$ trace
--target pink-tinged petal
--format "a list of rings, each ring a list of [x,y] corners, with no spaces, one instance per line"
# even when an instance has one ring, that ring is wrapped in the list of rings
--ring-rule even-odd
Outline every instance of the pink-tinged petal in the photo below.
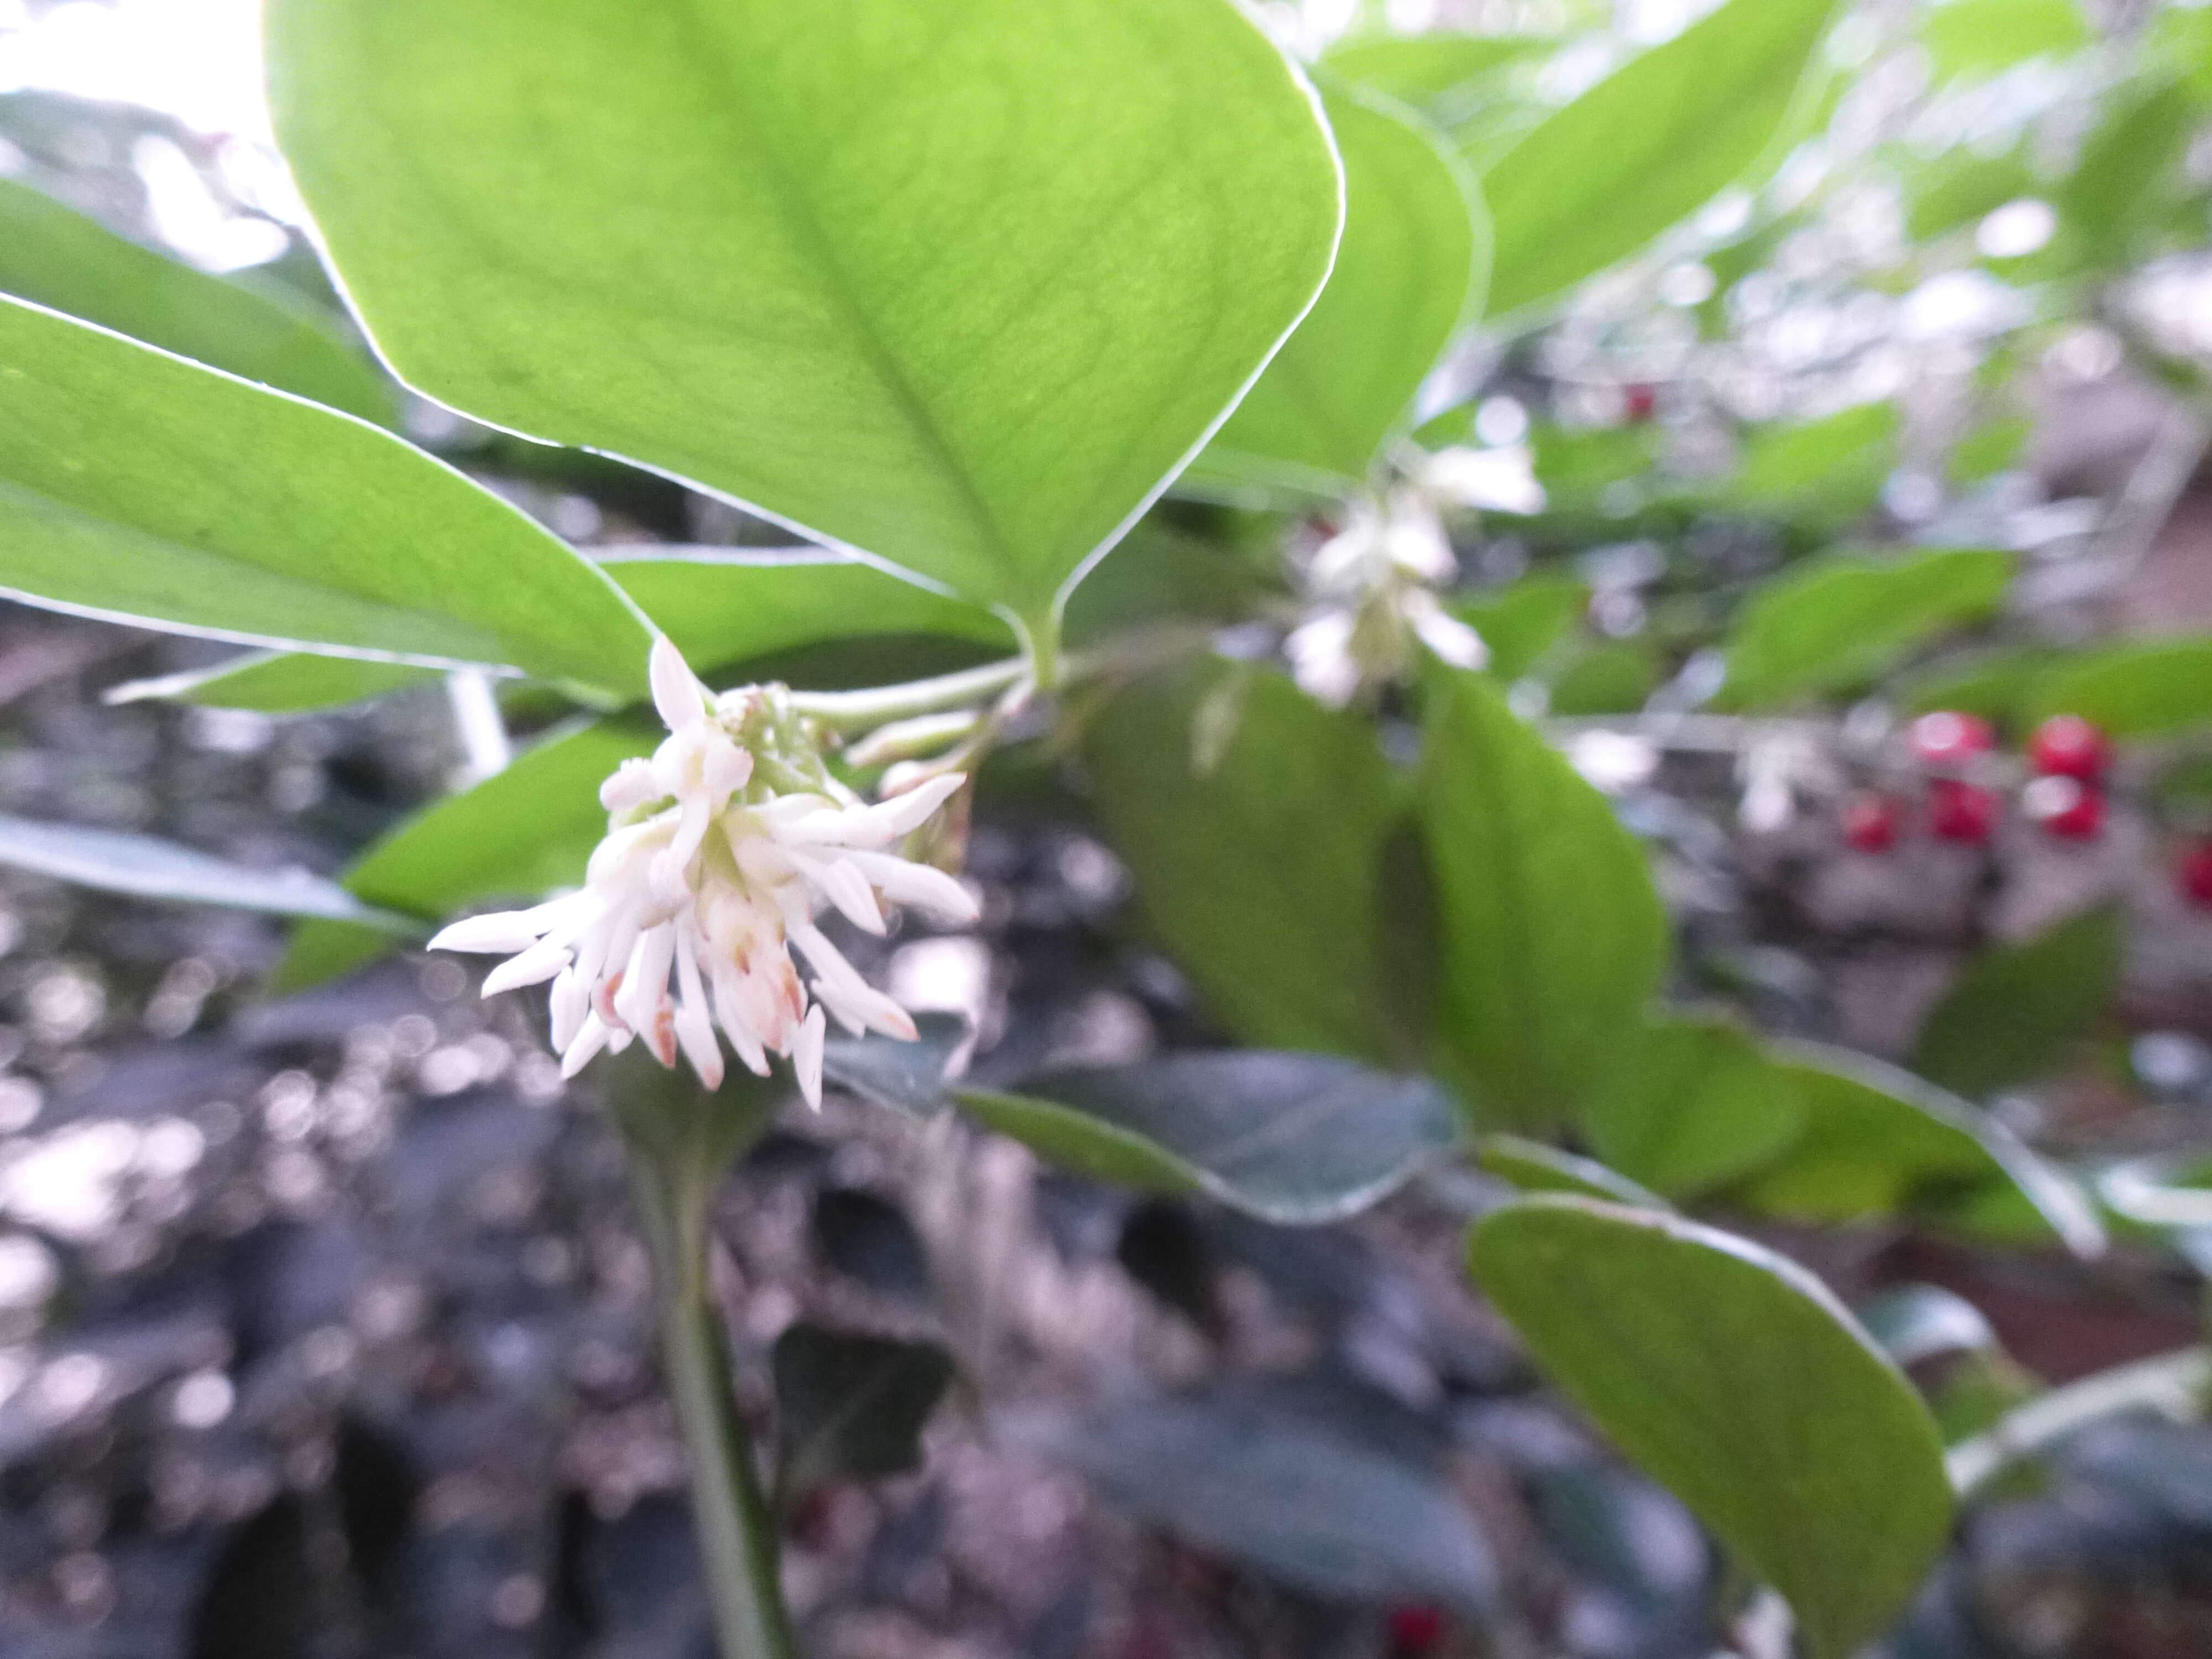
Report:
[[[821,1007],[811,1008],[801,1024],[793,1044],[792,1057],[799,1086],[808,1105],[818,1110],[821,1103],[823,1059],[827,1024]]]
[[[622,985],[612,999],[612,1007],[621,1024],[652,1042],[656,1042],[654,1030],[668,999],[668,976],[674,952],[674,927],[665,923],[644,930],[639,935],[623,973]]]
[[[708,979],[717,1018],[742,1062],[756,1075],[769,1076],[770,1068],[760,1036],[745,1013],[739,997],[740,975],[733,965],[718,961],[712,965]]]
[[[679,928],[677,942],[676,962],[679,998],[674,1012],[674,1030],[677,1041],[703,1085],[710,1091],[719,1088],[724,1078],[724,1063],[715,1036],[710,1006],[697,962],[696,937],[691,927]]]
[[[681,653],[665,635],[657,636],[649,659],[649,678],[654,705],[667,728],[675,732],[706,721],[708,695],[684,660]]]
[[[496,967],[485,978],[481,994],[487,998],[505,991],[544,982],[569,967],[570,953],[567,947],[550,939],[538,944]]]

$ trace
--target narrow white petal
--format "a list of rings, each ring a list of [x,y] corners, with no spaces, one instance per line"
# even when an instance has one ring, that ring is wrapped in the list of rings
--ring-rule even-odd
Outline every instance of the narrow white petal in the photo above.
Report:
[[[550,903],[523,910],[479,915],[453,922],[433,937],[427,948],[464,952],[510,955],[529,950],[547,930],[556,905]]]
[[[799,1085],[808,1104],[818,1110],[821,1103],[823,1058],[827,1024],[821,1007],[811,1008],[800,1025],[793,1044],[792,1058]]]
[[[624,969],[622,985],[614,995],[612,1006],[623,1025],[647,1038],[659,1054],[662,1046],[657,1036],[657,1027],[669,996],[667,981],[674,949],[674,926],[665,923],[647,928],[639,934]],[[669,1035],[672,1060],[672,1030]]]
[[[609,1042],[613,1030],[593,1014],[587,1016],[568,1043],[562,1051],[561,1074],[564,1079],[573,1079]]]
[[[665,792],[659,789],[651,762],[643,757],[624,759],[615,771],[602,782],[598,795],[604,809],[617,814],[635,810],[661,798]]]
[[[893,836],[903,836],[920,827],[966,783],[965,774],[939,775],[904,793],[862,811],[889,823]]]
[[[1488,661],[1488,649],[1478,632],[1472,627],[1443,610],[1426,593],[1417,596],[1427,604],[1408,602],[1406,610],[1418,635],[1433,653],[1450,665],[1469,670],[1480,668]]]
[[[805,878],[851,921],[870,933],[882,936],[887,925],[867,878],[846,857],[823,857],[787,848],[783,852]]]
[[[570,953],[566,946],[548,939],[534,945],[494,969],[483,982],[482,995],[487,997],[511,989],[541,983],[554,977],[569,965]]]
[[[717,1018],[742,1062],[756,1075],[767,1076],[770,1071],[762,1040],[741,1005],[738,992],[740,981],[737,969],[729,963],[715,962],[710,974],[710,986]]]
[[[573,967],[555,978],[550,996],[550,1038],[555,1050],[565,1052],[591,1014],[589,988]]]
[[[653,701],[662,720],[672,732],[705,722],[708,696],[674,644],[664,635],[656,637],[650,657],[649,677]]]
[[[973,895],[957,878],[935,867],[881,853],[855,851],[845,854],[845,861],[854,866],[893,904],[915,906],[953,922],[969,923],[979,920],[980,908]]]
[[[719,1088],[724,1078],[724,1063],[714,1029],[712,1013],[696,959],[696,943],[694,931],[687,926],[678,932],[676,959],[679,998],[674,1012],[674,1032],[678,1043],[702,1085],[710,1091]]]
[[[872,1028],[911,1041],[916,1031],[909,1014],[890,997],[870,986],[828,939],[810,924],[798,923],[789,927],[790,939],[819,975],[816,994],[831,1001],[842,1023]]]

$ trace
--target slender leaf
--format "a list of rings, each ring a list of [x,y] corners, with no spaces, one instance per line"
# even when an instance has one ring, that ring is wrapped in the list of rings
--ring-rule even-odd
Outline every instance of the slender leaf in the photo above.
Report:
[[[1498,77],[1505,71],[1554,49],[1556,43],[1542,36],[1434,33],[1405,37],[1358,39],[1330,48],[1322,62],[1328,74],[1414,107],[1441,125],[1450,128],[1474,115],[1482,104],[1494,100]]]
[[[1084,562],[1111,543],[1205,439],[1303,314],[1326,278],[1340,219],[1339,169],[1308,90],[1255,27],[1226,0],[848,0],[830,25],[812,8],[748,0],[641,8],[625,0],[278,0],[270,13],[272,100],[283,147],[368,331],[408,383],[502,427],[629,457],[749,504],[822,540],[863,549],[1042,624]]]
[[[0,592],[51,608],[188,633],[394,660],[500,664],[623,693],[642,692],[648,635],[641,618],[605,577],[522,514],[429,456],[355,418],[274,392],[41,309],[0,296]]]
[[[1392,1053],[1376,889],[1383,847],[1395,818],[1396,782],[1368,720],[1322,708],[1277,674],[1253,674],[1227,712],[1234,728],[1215,765],[1201,771],[1194,755],[1194,721],[1221,684],[1218,672],[1194,672],[1128,688],[1095,721],[1085,745],[1099,815],[1115,847],[1131,865],[1143,919],[1196,982],[1213,1014],[1239,1039],[1259,1046],[1323,1050],[1379,1060]]]
[[[1297,1225],[1338,1218],[1373,1204],[1452,1145],[1457,1133],[1449,1097],[1428,1080],[1390,1076],[1334,1056],[1245,1050],[1186,1053],[1127,1066],[1059,1068],[1024,1079],[1011,1091],[959,1091],[962,1105],[988,1126],[1025,1143],[1051,1161],[1095,1176],[1152,1189],[1200,1190],[1267,1221]]]
[[[1923,1024],[1913,1057],[1914,1068],[1942,1086],[1968,1096],[1984,1096],[2004,1087],[2034,1080],[2059,1061],[2069,1048],[2094,1028],[2115,992],[2124,939],[2118,910],[2106,907],[2087,910],[2021,944],[1993,947],[1973,958]]]
[[[410,921],[368,906],[338,884],[296,866],[276,867],[235,864],[169,841],[130,833],[40,822],[0,814],[0,864],[106,891],[137,896],[337,921],[373,930],[385,940],[412,930]]]
[[[1480,674],[1449,670],[1430,678],[1420,787],[1423,823],[1437,884],[1443,965],[1439,1039],[1447,1075],[1463,1081],[1482,1120],[1501,1127],[1547,1127],[1575,1113],[1602,1070],[1620,1032],[1635,1025],[1658,985],[1668,951],[1668,927],[1641,850],[1601,794],[1506,708],[1496,688]]]
[[[1575,1196],[1528,1198],[1486,1216],[1470,1235],[1474,1274],[1559,1382],[1629,1455],[1674,1492],[1753,1571],[1786,1598],[1811,1659],[1844,1659],[1898,1613],[1943,1544],[1952,1510],[1939,1436],[1919,1396],[1832,1293],[1804,1268],[1747,1240],[1692,1222]]]
[[[2002,550],[1946,550],[1890,559],[1839,554],[1814,559],[1759,592],[1737,618],[1729,644],[1725,699],[1729,708],[1759,710],[1780,707],[1805,694],[1850,690],[1875,678],[1914,647],[1948,629],[1988,615],[2000,605],[2011,577],[2014,560]]]
[[[82,319],[194,360],[380,423],[394,416],[392,392],[363,355],[342,338],[337,320],[281,290],[210,276],[126,240],[34,190],[0,178],[0,292]]]
[[[1752,168],[1783,126],[1833,7],[1833,0],[1733,0],[1664,45],[1648,52],[1544,121],[1498,160],[1482,180],[1496,231],[1489,311],[1499,315],[1557,293],[1637,250]]]
[[[1346,218],[1336,264],[1322,297],[1194,465],[1192,471],[1338,491],[1355,488],[1368,477],[1386,440],[1405,422],[1415,394],[1468,310],[1472,284],[1486,273],[1488,226],[1477,217],[1473,180],[1433,133],[1410,112],[1368,94],[1330,90],[1325,101],[1346,172]]]
[[[113,704],[159,697],[206,707],[236,708],[272,714],[303,713],[341,707],[436,679],[438,672],[413,665],[295,653],[254,653],[205,668],[126,683],[109,690],[104,700]]]
[[[1771,1063],[1747,1034],[1725,1018],[1671,1016],[1652,1019],[1623,1044],[1618,1059],[1588,1098],[1579,1120],[1598,1156],[1624,1175],[1674,1199],[1692,1198],[1765,1164],[1783,1152],[1802,1131],[1807,1114],[1785,1070]]]

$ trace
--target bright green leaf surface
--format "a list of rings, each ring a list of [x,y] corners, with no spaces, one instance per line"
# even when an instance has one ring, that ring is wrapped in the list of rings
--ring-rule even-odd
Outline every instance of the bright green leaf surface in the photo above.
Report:
[[[436,671],[410,665],[297,653],[256,653],[207,668],[129,683],[113,688],[106,696],[111,704],[158,697],[206,707],[236,708],[270,714],[301,713],[341,707],[437,678]]]
[[[1454,605],[1454,612],[1477,630],[1489,650],[1486,672],[1509,683],[1528,674],[1587,608],[1589,594],[1584,583],[1568,578],[1537,574],[1525,577],[1498,592]]]
[[[1346,167],[1347,216],[1334,270],[1320,300],[1193,467],[1197,474],[1219,472],[1262,483],[1281,478],[1295,486],[1343,490],[1366,478],[1384,441],[1404,421],[1413,398],[1468,308],[1471,287],[1487,256],[1487,223],[1478,238],[1473,183],[1463,167],[1413,113],[1349,90],[1331,90],[1325,101]]]
[[[2101,1229],[2077,1189],[1976,1108],[1910,1073],[1862,1054],[1802,1042],[1788,1046],[1778,1063],[1805,1110],[1805,1128],[1779,1163],[1734,1190],[1735,1197],[1754,1211],[1830,1224],[1909,1212],[1957,1219],[1985,1203],[2000,1200],[2013,1208],[2022,1196],[2041,1218],[2036,1225],[2084,1255],[2101,1248]]]
[[[386,384],[364,356],[339,337],[335,320],[319,315],[304,301],[208,275],[137,245],[27,186],[0,179],[0,291],[70,314],[219,368],[382,423],[392,417],[392,399]]]
[[[1498,315],[1559,292],[1633,252],[1739,178],[1765,152],[1787,117],[1834,0],[1733,0],[1664,45],[1648,52],[1543,122],[1496,162],[1482,180],[1496,232],[1489,311]]]
[[[663,553],[603,557],[601,566],[677,645],[702,674],[756,657],[829,640],[892,634],[944,634],[1012,651],[1017,641],[1004,621],[979,606],[931,591],[869,565],[815,549],[763,553],[702,549],[673,556]]]
[[[109,892],[303,917],[337,920],[374,933],[386,943],[410,927],[405,918],[378,912],[337,884],[298,866],[273,868],[231,863],[175,842],[136,834],[40,822],[0,814],[0,864]]]
[[[1688,1199],[1758,1168],[1784,1151],[1802,1130],[1806,1114],[1784,1070],[1771,1062],[1746,1033],[1726,1019],[1692,1015],[1654,1018],[1626,1045],[1620,1058],[1589,1097],[1579,1120],[1598,1156],[1623,1174],[1672,1198]]]
[[[1303,313],[1327,275],[1340,218],[1338,167],[1308,93],[1273,46],[1226,0],[848,0],[834,15],[771,0],[280,0],[270,16],[272,96],[283,146],[369,331],[409,383],[496,424],[680,474],[829,541],[864,549],[1039,622],[1058,592],[1194,451]]]
[[[1668,927],[1640,847],[1618,821],[1607,800],[1505,706],[1492,684],[1480,673],[1439,671],[1430,678],[1420,785],[1422,819],[1436,882],[1444,973],[1438,1033],[1449,1074],[1467,1082],[1480,1115],[1497,1126],[1547,1127],[1572,1114],[1658,986],[1668,950]]]
[[[1755,428],[1747,437],[1740,465],[1722,487],[1724,498],[1740,506],[1809,516],[1845,517],[1864,510],[1872,502],[1893,465],[1899,427],[1897,407],[1888,403],[1869,403],[1811,421]]]
[[[1729,643],[1725,703],[1735,709],[1761,710],[1784,706],[1806,694],[1850,690],[1875,678],[1915,647],[1950,628],[1986,616],[2000,605],[2014,569],[2013,556],[1996,550],[1949,550],[1889,558],[1838,553],[1810,561],[1759,592],[1740,614]]]
[[[1419,109],[1440,125],[1453,126],[1472,115],[1490,98],[1501,72],[1554,49],[1556,43],[1539,35],[1473,35],[1446,32],[1401,37],[1358,40],[1332,47],[1322,58],[1322,66],[1329,74]]]
[[[521,514],[423,453],[359,420],[246,383],[37,307],[0,297],[0,592],[54,609],[210,636],[396,659],[503,664],[623,692],[642,691],[648,635],[641,620],[600,573]]]
[[[344,875],[345,887],[369,902],[427,919],[441,920],[465,907],[498,898],[532,902],[553,888],[580,884],[591,852],[606,830],[606,814],[598,800],[599,784],[626,757],[650,753],[662,734],[647,726],[611,720],[569,730],[524,751],[507,769],[463,792],[445,797],[407,820],[369,848]],[[348,971],[378,955],[383,945],[358,930],[312,926],[300,929],[275,977],[279,989],[296,989]]]
[[[1705,1226],[1579,1197],[1526,1199],[1489,1214],[1471,1232],[1470,1264],[1478,1280],[1563,1387],[1627,1454],[1667,1486],[1790,1605],[1811,1659],[1844,1659],[1899,1611],[1945,1540],[1952,1510],[1937,1430],[1917,1395],[1826,1288],[1802,1267],[1749,1241]]]
[[[2033,719],[2060,713],[2081,714],[2115,738],[2131,738],[2170,735],[2212,723],[2212,636],[2124,643],[2083,653],[2042,679],[2031,700]]]
[[[2038,55],[2063,56],[2086,48],[2096,37],[2075,0],[1948,0],[1928,14],[1921,29],[1940,76],[1990,73]]]
[[[1099,716],[1085,745],[1098,811],[1114,846],[1130,864],[1144,920],[1197,983],[1213,1014],[1240,1039],[1263,1047],[1328,1050],[1376,1060],[1390,1054],[1377,899],[1382,849],[1393,822],[1396,783],[1366,719],[1323,709],[1279,674],[1251,675],[1234,708],[1235,730],[1216,766],[1201,774],[1193,762],[1193,720],[1220,676],[1195,673],[1132,686]]]
[[[1380,1073],[1334,1056],[1249,1050],[1189,1052],[1127,1066],[1058,1068],[1024,1079],[1012,1092],[960,1091],[962,1104],[988,1126],[1023,1141],[1054,1163],[1102,1178],[1153,1189],[1201,1190],[1261,1218],[1284,1224],[1310,1224],[1343,1218],[1375,1202],[1453,1145],[1457,1130],[1451,1101],[1434,1083]]]
[[[1527,1193],[1566,1193],[1601,1199],[1636,1207],[1666,1211],[1667,1200],[1596,1160],[1565,1152],[1547,1143],[1506,1133],[1483,1136],[1478,1144],[1476,1157],[1480,1168]]]
[[[1941,1085],[1969,1096],[1981,1096],[2042,1076],[2094,1026],[2112,996],[2119,970],[2123,942],[2120,919],[2114,909],[2101,907],[2068,919],[2022,944],[1994,947],[1975,957],[1925,1021],[1913,1058],[1914,1068]]]

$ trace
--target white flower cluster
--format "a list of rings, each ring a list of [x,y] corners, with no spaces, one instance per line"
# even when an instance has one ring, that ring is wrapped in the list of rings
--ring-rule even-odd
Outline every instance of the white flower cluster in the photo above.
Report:
[[[708,1088],[718,1087],[725,1072],[716,1026],[749,1070],[766,1076],[770,1054],[789,1058],[808,1103],[819,1105],[826,1012],[854,1035],[871,1030],[912,1041],[916,1029],[904,1008],[870,986],[814,922],[825,902],[869,933],[884,932],[884,903],[918,905],[952,921],[973,921],[977,909],[967,890],[947,873],[887,850],[931,817],[965,780],[945,774],[876,805],[861,804],[827,777],[810,752],[793,755],[773,691],[749,687],[714,699],[665,637],[653,646],[650,676],[654,702],[671,734],[650,758],[627,760],[600,787],[610,829],[591,858],[583,887],[526,910],[478,915],[451,925],[430,941],[433,948],[509,955],[484,981],[483,994],[550,981],[552,1038],[570,1077],[603,1048],[620,1050],[639,1037],[664,1066],[673,1066],[679,1049]],[[811,986],[802,985],[792,950],[811,969]]]
[[[1475,630],[1444,610],[1434,590],[1455,576],[1457,564],[1437,512],[1421,491],[1402,488],[1379,502],[1356,503],[1345,526],[1316,550],[1304,568],[1304,586],[1315,608],[1285,641],[1294,677],[1308,694],[1333,707],[1344,707],[1366,685],[1401,678],[1411,667],[1415,640],[1454,666],[1480,668],[1487,659],[1486,649]]]

